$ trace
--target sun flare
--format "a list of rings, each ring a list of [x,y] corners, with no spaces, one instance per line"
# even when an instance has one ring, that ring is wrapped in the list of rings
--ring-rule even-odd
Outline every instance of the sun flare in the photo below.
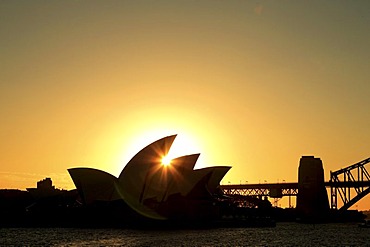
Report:
[[[174,133],[178,134],[171,147],[167,154],[159,154],[161,157],[159,161],[160,164],[167,167],[167,166],[171,165],[171,161],[176,158],[186,155],[200,153],[204,150],[202,149],[199,141],[193,133],[193,135],[183,130],[175,130],[171,131],[158,129],[150,129],[137,136],[135,136],[131,139],[125,141],[125,143],[131,144],[124,147],[125,151],[120,154],[120,163],[128,163],[131,158],[135,156],[137,152],[150,143],[159,139],[165,136],[173,135]],[[121,166],[117,166],[116,174],[120,172]],[[202,167],[201,163],[198,160],[197,167]]]
[[[162,165],[167,166],[169,166],[171,163],[172,159],[168,156],[164,156],[161,161]]]

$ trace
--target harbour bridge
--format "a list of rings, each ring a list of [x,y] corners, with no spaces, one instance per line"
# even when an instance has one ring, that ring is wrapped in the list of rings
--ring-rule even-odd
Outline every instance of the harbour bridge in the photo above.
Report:
[[[330,207],[335,210],[344,211],[348,209],[360,200],[370,193],[370,176],[365,166],[370,163],[370,157],[357,163],[330,173],[330,180],[325,182],[324,181],[324,186],[330,190]],[[298,195],[300,186],[298,182],[283,182],[281,183],[237,184],[221,185],[221,188],[226,195],[230,195],[239,198],[239,202],[243,202],[247,198],[252,198],[259,197],[257,198],[267,197],[274,198],[275,205],[280,198],[288,196],[289,198],[289,207],[291,207],[291,197]],[[342,202],[340,208],[338,208],[338,199]]]

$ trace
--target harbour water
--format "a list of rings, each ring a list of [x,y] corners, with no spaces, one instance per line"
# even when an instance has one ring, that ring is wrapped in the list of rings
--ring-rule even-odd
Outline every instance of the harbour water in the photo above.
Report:
[[[47,228],[0,228],[0,246],[370,246],[370,228],[359,228],[357,224],[352,223],[320,224],[278,223],[276,227],[272,228],[224,228],[188,230],[143,230],[121,229]]]

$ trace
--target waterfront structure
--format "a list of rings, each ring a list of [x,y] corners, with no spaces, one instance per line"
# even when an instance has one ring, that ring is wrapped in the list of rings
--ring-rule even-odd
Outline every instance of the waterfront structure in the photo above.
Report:
[[[40,198],[54,196],[61,194],[62,191],[58,189],[56,189],[52,182],[51,178],[48,177],[44,179],[37,182],[37,187],[35,188],[27,188],[27,191],[35,198]]]
[[[172,160],[170,165],[163,165],[162,160],[168,153],[176,135],[165,137],[154,142],[145,147],[133,157],[123,169],[119,176],[116,177],[106,172],[100,170],[89,168],[72,168],[68,170],[82,200],[85,205],[92,205],[100,202],[104,202],[108,203],[118,201],[122,201],[139,214],[148,218],[155,219],[169,219],[178,218],[195,219],[212,217],[218,212],[214,202],[220,190],[219,185],[221,180],[231,167],[227,166],[216,166],[193,170],[199,154],[188,155],[176,158]]]
[[[330,181],[324,181],[324,173],[323,164],[320,158],[316,158],[313,156],[301,156],[298,172],[298,182],[286,182],[284,179],[281,183],[237,184],[220,185],[224,193],[229,196],[234,197],[236,202],[241,206],[247,205],[256,206],[256,198],[265,198],[269,197],[274,199],[274,205],[276,206],[279,199],[285,196],[289,196],[289,208],[293,207],[290,198],[293,196],[297,197],[297,215],[305,219],[327,218],[329,211],[333,212],[344,213],[360,200],[370,193],[370,174],[365,167],[370,164],[370,157],[359,162],[335,171],[330,171]],[[327,188],[330,193],[331,202],[329,209],[328,195]],[[341,205],[338,205],[338,200],[340,200]],[[334,215],[333,218],[338,217]]]
[[[320,158],[316,158],[313,156],[302,156],[299,167],[298,172],[298,188],[297,205],[297,209],[298,213],[305,216],[305,217],[320,216],[326,215],[329,211],[329,203],[326,189],[325,188],[324,175],[324,171],[322,162]]]
[[[110,174],[106,172],[97,169],[89,168],[72,168],[67,170],[68,171],[76,187],[81,199],[83,204],[90,205],[97,201],[104,201],[106,202],[115,200],[120,198],[119,193],[117,190],[118,183],[117,178]]]

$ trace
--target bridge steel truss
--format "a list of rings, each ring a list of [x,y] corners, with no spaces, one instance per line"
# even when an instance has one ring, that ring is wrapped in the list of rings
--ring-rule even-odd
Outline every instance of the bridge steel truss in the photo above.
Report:
[[[298,183],[264,183],[262,184],[237,184],[221,185],[221,188],[226,195],[235,196],[241,196],[240,199],[241,201],[243,196],[249,196],[256,197],[262,199],[262,197],[269,197],[274,198],[276,205],[278,200],[284,196],[289,196],[289,206],[291,206],[290,196],[298,196]]]
[[[331,194],[331,209],[337,209],[338,197],[338,193],[344,205],[338,210],[343,211],[348,209],[365,196],[370,193],[370,176],[368,172],[365,167],[366,164],[370,163],[370,158],[364,160],[352,165],[347,167],[330,173],[330,181],[326,184],[330,186]],[[351,191],[356,193],[351,195]]]
[[[282,183],[278,184],[266,183],[264,184],[250,184],[222,185],[221,187],[226,195],[232,195],[255,196],[259,197],[262,196],[266,196],[279,198],[283,196],[296,196],[298,193],[298,183]]]

